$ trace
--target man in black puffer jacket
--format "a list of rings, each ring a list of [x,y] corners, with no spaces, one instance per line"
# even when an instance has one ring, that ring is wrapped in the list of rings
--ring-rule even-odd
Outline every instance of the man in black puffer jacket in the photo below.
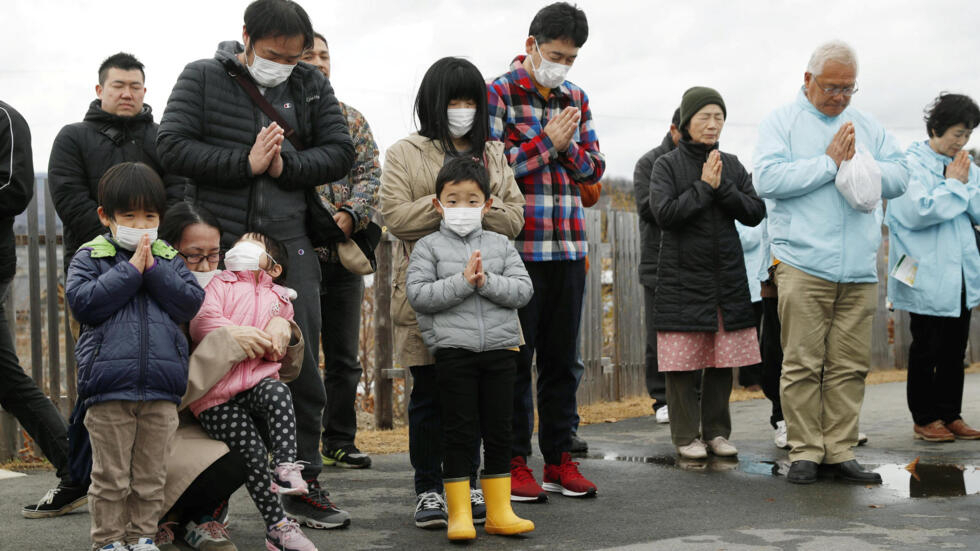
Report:
[[[98,182],[108,169],[122,162],[142,162],[153,168],[162,178],[167,191],[168,206],[183,198],[186,180],[164,172],[157,157],[156,148],[157,126],[154,122],[151,107],[143,103],[145,75],[143,64],[130,54],[118,53],[106,59],[99,68],[99,84],[95,87],[98,98],[91,103],[83,121],[64,126],[54,141],[49,161],[48,180],[56,211],[64,226],[64,267],[66,271],[73,255],[82,244],[102,234],[105,230],[96,214]]]
[[[285,283],[298,292],[294,319],[303,332],[306,348],[301,375],[290,385],[296,414],[298,459],[309,463],[302,474],[311,484],[308,497],[286,496],[282,501],[288,515],[314,528],[332,528],[349,523],[349,515],[334,508],[315,480],[323,466],[319,450],[322,411],[327,398],[317,365],[321,318],[319,299],[320,267],[306,228],[306,190],[347,176],[354,159],[354,149],[346,122],[328,80],[313,66],[298,62],[315,37],[309,19],[302,7],[288,0],[256,0],[245,9],[244,46],[234,41],[220,43],[214,58],[190,62],[177,80],[161,122],[157,148],[166,169],[193,179],[194,185],[188,187],[188,199],[211,210],[221,221],[223,246],[228,247],[247,231],[258,231],[285,243],[290,261]],[[231,74],[241,74],[251,79],[280,116],[298,135],[305,148],[298,151],[279,126],[267,117]]]

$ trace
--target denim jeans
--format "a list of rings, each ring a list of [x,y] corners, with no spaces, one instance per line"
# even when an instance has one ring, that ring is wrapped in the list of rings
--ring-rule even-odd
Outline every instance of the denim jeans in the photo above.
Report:
[[[531,414],[525,401],[531,381],[532,360],[536,351],[537,381],[537,397],[539,424],[539,447],[547,464],[559,464],[563,453],[571,447],[572,419],[576,412],[576,379],[573,371],[577,356],[575,344],[581,319],[585,274],[584,260],[570,261],[526,262],[526,267],[532,281],[534,294],[530,301],[519,313],[526,345],[522,346],[515,379],[512,456],[528,456],[531,451],[532,425],[529,421]]]
[[[55,406],[44,394],[33,380],[20,365],[14,344],[12,329],[8,325],[4,302],[10,290],[11,281],[0,282],[0,407],[14,415],[33,440],[37,442],[43,454],[56,469],[58,477],[67,483],[72,484],[68,467],[68,452],[67,423]]]
[[[322,317],[321,340],[324,356],[324,371],[323,380],[326,393],[326,405],[322,417],[323,436],[322,441],[325,449],[333,449],[353,444],[357,428],[356,407],[357,388],[362,376],[362,368],[358,360],[361,309],[364,293],[363,277],[349,272],[338,262],[321,262],[320,304]]]

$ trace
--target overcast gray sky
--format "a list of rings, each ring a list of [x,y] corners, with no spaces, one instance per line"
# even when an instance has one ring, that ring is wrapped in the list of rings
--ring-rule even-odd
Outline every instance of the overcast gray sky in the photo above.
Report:
[[[859,53],[859,91],[851,104],[871,112],[906,145],[925,136],[921,110],[941,90],[961,92],[980,99],[980,0],[894,1],[687,1],[581,0],[590,22],[590,35],[568,77],[588,92],[609,176],[631,177],[635,160],[660,141],[684,90],[693,85],[715,86],[727,100],[728,120],[720,142],[723,149],[736,154],[750,167],[758,122],[772,109],[795,98],[811,49],[824,40],[839,38],[850,42]],[[4,0],[0,41],[0,98],[18,108],[32,127],[36,172],[46,171],[51,143],[62,125],[81,120],[94,94],[98,65],[106,56],[121,50],[133,53],[147,65],[147,99],[158,122],[174,82],[186,62],[212,56],[219,40],[240,39],[245,0],[100,1]],[[412,102],[423,73],[436,59],[449,55],[469,57],[489,79],[502,73],[522,47],[531,18],[547,0],[492,2],[485,0],[301,0],[317,28],[329,38],[333,63],[333,84],[339,98],[365,113],[382,150],[414,130]]]

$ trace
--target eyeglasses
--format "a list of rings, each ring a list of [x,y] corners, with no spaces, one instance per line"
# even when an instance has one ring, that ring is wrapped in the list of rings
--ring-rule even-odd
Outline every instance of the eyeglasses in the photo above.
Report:
[[[225,251],[221,251],[205,255],[203,254],[190,254],[178,253],[186,260],[186,264],[190,266],[195,266],[201,263],[206,258],[209,264],[217,264],[224,257]]]
[[[828,95],[833,96],[842,95],[849,98],[859,91],[856,83],[846,87],[826,86],[821,85],[815,76],[812,77],[814,81],[822,92]]]

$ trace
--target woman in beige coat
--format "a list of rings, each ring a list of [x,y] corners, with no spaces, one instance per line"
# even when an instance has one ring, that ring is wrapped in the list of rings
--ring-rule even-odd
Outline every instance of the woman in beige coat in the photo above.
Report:
[[[502,142],[489,141],[489,125],[486,85],[478,69],[465,59],[449,57],[438,60],[425,74],[416,98],[415,108],[420,130],[396,143],[387,150],[382,174],[381,207],[387,229],[400,240],[393,247],[394,271],[391,313],[394,326],[396,362],[412,372],[413,384],[408,410],[410,459],[415,472],[415,489],[418,497],[415,513],[416,525],[423,528],[444,528],[448,525],[445,503],[442,497],[442,464],[440,407],[433,359],[424,345],[415,316],[405,296],[406,271],[414,242],[439,229],[441,217],[432,205],[437,174],[447,160],[463,155],[479,159],[489,172],[493,204],[483,220],[484,228],[514,238],[523,228],[524,199],[505,156]],[[474,523],[486,520],[482,494],[474,487],[471,491]],[[479,442],[474,442],[474,482],[479,463]]]
[[[285,382],[294,379],[302,366],[303,352],[302,335],[296,323],[275,317],[264,330],[248,327],[230,326],[214,331],[197,344],[189,358],[188,386],[181,402],[180,422],[167,463],[164,510],[168,510],[155,541],[161,551],[174,550],[175,528],[193,548],[214,551],[233,551],[238,548],[229,540],[224,523],[227,512],[227,500],[244,482],[247,475],[244,459],[221,442],[210,438],[184,407],[202,396],[236,364],[248,358],[264,355],[276,339],[287,344],[287,355],[283,358],[280,376]],[[180,203],[167,211],[160,232],[161,237],[173,245],[203,288],[217,271],[220,254],[220,233],[217,222],[207,210],[186,203]]]

